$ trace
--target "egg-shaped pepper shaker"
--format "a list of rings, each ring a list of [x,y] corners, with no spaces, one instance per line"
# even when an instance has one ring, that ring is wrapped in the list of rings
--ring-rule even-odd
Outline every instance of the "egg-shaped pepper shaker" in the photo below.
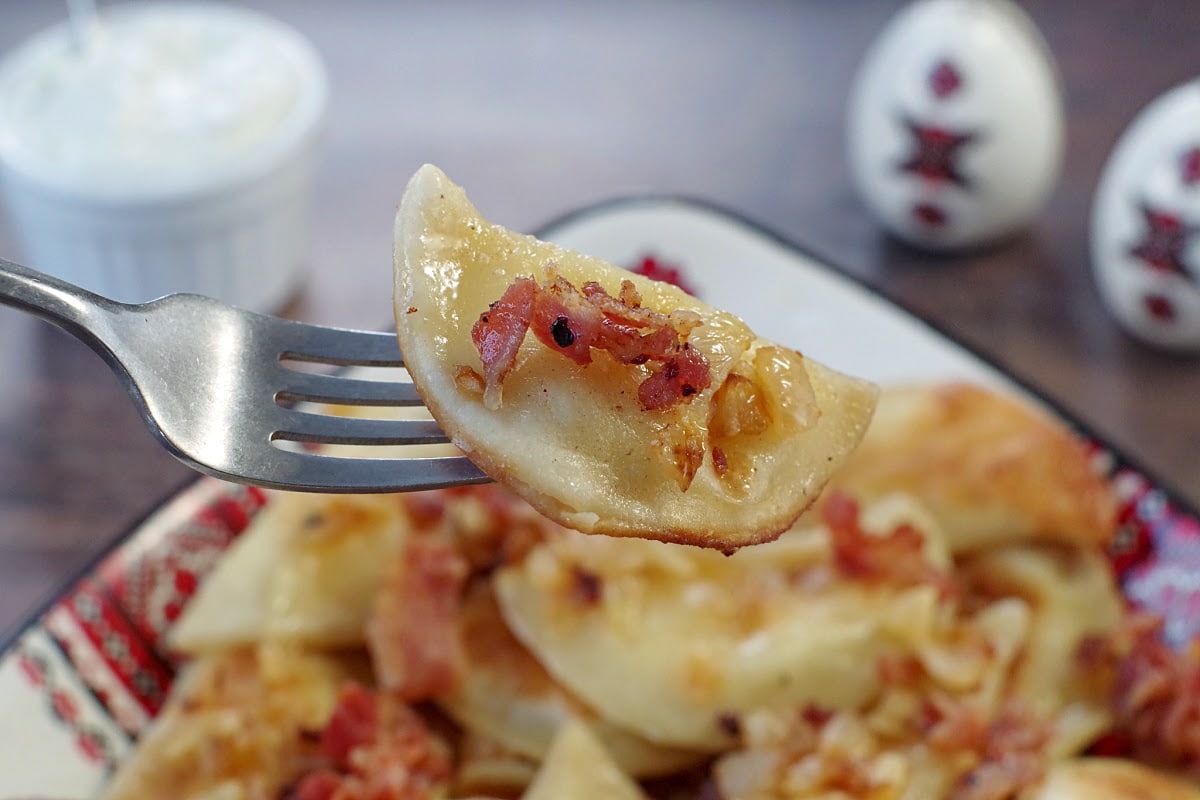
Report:
[[[1146,342],[1171,349],[1200,352],[1200,123],[1200,81],[1193,81],[1166,92],[1143,109],[1120,137],[1102,173],[1093,204],[1090,235],[1093,272],[1103,300],[1115,317],[1128,331]]]
[[[1048,46],[1027,14],[1008,0],[919,0],[895,15],[868,50],[851,89],[847,119],[848,156],[853,180],[864,201],[890,231],[917,246],[939,250],[962,249],[997,241],[1027,225],[1040,209],[1057,181],[1063,148],[1064,115],[1058,76]]]

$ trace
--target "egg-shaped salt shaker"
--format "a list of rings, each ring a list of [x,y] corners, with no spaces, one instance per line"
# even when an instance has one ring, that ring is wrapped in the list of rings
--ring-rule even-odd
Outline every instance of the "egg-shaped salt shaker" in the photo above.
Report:
[[[1200,352],[1200,124],[1200,81],[1192,81],[1168,91],[1143,109],[1120,137],[1102,173],[1092,208],[1090,236],[1093,273],[1102,297],[1109,310],[1128,331],[1148,343],[1175,350]]]
[[[1056,183],[1060,168],[1064,131],[1064,114],[1058,77],[1048,46],[1029,17],[1009,0],[919,0],[900,11],[887,25],[865,55],[851,90],[847,120],[848,154],[852,177],[863,200],[890,231],[917,246],[939,250],[962,249],[997,241],[1025,226],[1039,210]]]

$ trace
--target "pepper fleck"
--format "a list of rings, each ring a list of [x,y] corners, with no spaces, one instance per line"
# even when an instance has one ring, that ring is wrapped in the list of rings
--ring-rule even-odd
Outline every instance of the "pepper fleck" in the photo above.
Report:
[[[569,326],[569,319],[565,316],[558,316],[551,325],[551,334],[556,344],[560,347],[565,348],[571,346],[575,340],[575,335]]]

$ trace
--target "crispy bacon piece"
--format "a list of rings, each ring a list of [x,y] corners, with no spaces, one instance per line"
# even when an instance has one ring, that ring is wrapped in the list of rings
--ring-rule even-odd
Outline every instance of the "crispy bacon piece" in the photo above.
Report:
[[[286,789],[282,795],[282,800],[333,800],[337,794],[342,781],[340,776],[328,769],[308,774],[295,785]]]
[[[474,325],[471,334],[484,366],[484,401],[488,408],[499,408],[499,386],[513,365],[526,332],[531,329],[540,342],[583,367],[591,363],[593,350],[603,350],[620,363],[633,365],[656,364],[639,388],[639,399],[646,410],[665,410],[686,401],[711,384],[711,369],[705,356],[687,345],[688,334],[702,321],[693,313],[682,309],[665,315],[644,307],[639,293],[630,281],[623,281],[619,297],[614,297],[596,282],[588,282],[580,289],[552,270],[546,280],[539,284],[529,277],[519,277]]]
[[[457,625],[459,604],[468,569],[465,559],[450,545],[427,534],[412,537],[377,596],[372,616],[367,625],[367,641],[376,673],[382,686],[406,701],[423,700],[445,694],[453,688],[462,667],[463,655]]]
[[[480,354],[484,369],[485,392],[484,401],[488,408],[498,408],[500,403],[499,388],[504,378],[514,365],[520,345],[530,324],[537,287],[532,278],[518,277],[506,290],[499,300],[491,304],[489,310],[483,313],[472,329],[472,340]]]
[[[284,796],[290,800],[428,800],[439,797],[451,774],[451,763],[446,749],[434,736],[419,715],[394,695],[374,692],[352,682],[341,689],[334,712],[321,735],[321,751],[329,763],[301,778]]]
[[[1131,613],[1110,637],[1086,639],[1077,651],[1076,662],[1090,675],[1102,671],[1110,680],[1110,702],[1114,717],[1114,728],[1109,738],[1127,744],[1132,757],[1154,765],[1200,772],[1200,654],[1194,646],[1190,651],[1176,652],[1164,640],[1162,618],[1147,614]]]
[[[823,520],[830,532],[834,564],[841,574],[852,579],[906,586],[928,583],[936,586],[944,596],[954,595],[957,590],[951,575],[931,565],[925,558],[923,551],[923,535],[910,525],[901,525],[885,536],[877,536],[864,531],[860,525],[858,503],[843,493],[835,491],[830,494],[821,507]]]
[[[373,743],[377,735],[380,721],[376,696],[370,690],[356,683],[349,683],[340,689],[335,708],[320,736],[321,751],[336,764],[346,764],[353,750]]]
[[[638,399],[644,409],[653,411],[667,409],[684,402],[711,384],[711,374],[708,362],[699,352],[685,345],[679,353],[666,359],[660,368],[641,383],[638,388]]]
[[[926,673],[919,659],[910,654],[887,654],[878,658],[876,664],[876,671],[880,681],[886,688],[913,688],[924,678]]]
[[[946,741],[956,737],[965,742],[969,742],[981,758],[981,763],[961,777],[947,800],[1007,800],[1020,796],[1023,790],[1038,783],[1045,775],[1046,757],[1043,751],[1051,733],[1048,724],[1034,720],[1016,708],[1004,708],[996,719],[981,729],[978,722],[971,720],[969,710],[950,718],[954,722],[941,733]],[[982,741],[971,742],[971,737],[980,733],[983,737]],[[965,726],[960,732],[954,729],[959,725]]]

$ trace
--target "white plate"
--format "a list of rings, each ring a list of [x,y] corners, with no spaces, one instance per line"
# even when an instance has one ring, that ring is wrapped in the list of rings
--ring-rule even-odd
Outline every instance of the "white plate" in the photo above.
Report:
[[[162,636],[201,580],[263,502],[262,493],[204,478],[150,514],[115,548],[0,646],[0,799],[28,797],[81,798],[95,795],[160,704],[172,678],[171,655],[161,650]],[[540,232],[543,238],[626,265],[637,265],[647,257],[680,269],[687,284],[706,301],[741,315],[759,332],[840,369],[881,382],[960,379],[1026,392],[999,370],[829,266],[753,224],[706,205],[678,199],[640,199],[609,203],[569,215]],[[1117,553],[1130,597],[1167,616],[1170,636],[1179,641],[1197,632],[1200,604],[1200,521],[1099,443],[1095,447],[1097,466],[1109,472],[1125,505],[1127,552]]]

